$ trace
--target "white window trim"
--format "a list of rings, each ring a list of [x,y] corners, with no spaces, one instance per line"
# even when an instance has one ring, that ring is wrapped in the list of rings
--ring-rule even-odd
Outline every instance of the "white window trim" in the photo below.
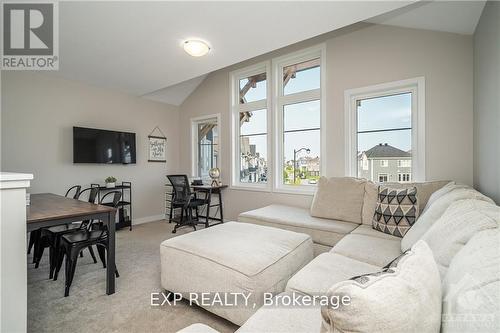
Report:
[[[239,141],[240,135],[239,112],[252,111],[263,109],[267,109],[267,162],[268,170],[272,170],[272,130],[272,121],[271,98],[272,100],[270,73],[271,61],[265,61],[230,73],[230,79],[231,89],[230,93],[231,127],[231,170],[230,189],[243,190],[264,191],[268,192],[271,190],[272,178],[273,175],[268,173],[267,184],[251,183],[241,183],[239,171],[240,169],[240,146]],[[239,80],[262,72],[266,72],[266,99],[242,104],[239,103]]]
[[[218,163],[217,167],[221,170],[222,158],[222,151],[221,147],[222,143],[221,136],[221,113],[207,115],[191,118],[190,117],[191,127],[191,175],[194,177],[199,177],[198,172],[198,130],[197,125],[201,122],[212,119],[217,119],[218,133],[218,145],[219,149],[218,154]]]
[[[345,110],[345,140],[346,144],[345,157],[345,175],[356,177],[357,149],[357,115],[356,100],[374,97],[384,96],[407,92],[412,92],[412,179],[415,181],[426,181],[425,158],[425,77],[419,77],[399,81],[385,83],[354,89],[346,90],[344,94]]]
[[[273,192],[293,194],[302,194],[313,195],[317,187],[313,185],[288,185],[282,184],[282,177],[283,163],[282,156],[283,149],[282,145],[283,131],[283,116],[282,109],[284,105],[320,99],[320,175],[324,175],[326,168],[326,132],[325,128],[326,118],[326,44],[321,44],[300,51],[289,54],[273,59],[272,64],[273,69],[272,76],[273,87],[272,92],[273,99],[274,127],[273,139],[275,168],[273,170],[274,177],[273,188]],[[283,95],[282,76],[283,67],[320,57],[320,88],[313,90],[286,95]]]

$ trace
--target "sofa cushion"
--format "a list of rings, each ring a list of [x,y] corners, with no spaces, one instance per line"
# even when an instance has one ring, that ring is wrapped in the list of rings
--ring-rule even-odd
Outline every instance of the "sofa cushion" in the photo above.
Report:
[[[408,189],[400,189],[381,186],[380,185],[379,190],[378,198],[372,225],[374,229],[384,233],[399,237],[403,237],[415,222],[418,215],[418,199],[416,187]]]
[[[394,240],[400,242],[401,238],[388,234],[380,232],[376,230],[370,225],[366,225],[362,224],[364,225],[360,225],[350,233],[353,234],[357,234],[364,235],[372,237],[380,238],[390,240]]]
[[[434,256],[442,277],[444,276],[453,258],[474,235],[483,230],[499,228],[500,220],[500,207],[488,202],[474,199],[466,199],[452,203],[439,220],[426,232],[422,238],[429,246],[433,252]]]
[[[446,185],[450,181],[431,181],[427,182],[399,183],[385,183],[382,185],[397,188],[407,188],[416,187],[419,201],[419,215],[424,210],[431,195],[437,190]],[[371,225],[372,220],[376,206],[377,201],[378,187],[379,184],[369,181],[367,181],[365,185],[363,209],[362,210],[362,223]]]
[[[304,333],[319,332],[321,325],[321,312],[319,306],[303,306],[295,307],[287,304],[288,301],[279,301],[285,297],[295,297],[291,294],[285,292],[274,297],[272,305],[262,307],[235,332],[240,333]],[[297,295],[299,300],[302,295]]]
[[[381,266],[375,266],[331,252],[321,254],[315,258],[294,275],[288,282],[285,290],[289,292],[298,292],[304,294],[311,295],[325,294],[332,285],[339,282],[358,275],[379,271]]]
[[[473,236],[469,241],[457,254],[453,259],[443,281],[442,333],[457,332],[476,332],[491,331],[500,332],[500,233],[498,228],[482,231]]]
[[[335,253],[360,261],[373,265],[381,267],[386,265],[401,254],[400,247],[400,237],[392,240],[358,234],[349,234],[335,245],[330,252]]]
[[[313,242],[331,247],[337,243],[345,235],[355,229],[358,225],[354,223],[325,219],[313,217],[309,214],[309,210],[305,208],[287,206],[283,205],[272,205],[239,214],[238,221],[243,222],[265,225],[308,234],[313,240]]]
[[[361,215],[364,197],[364,189],[366,180],[352,177],[335,177],[331,178],[321,177],[318,182],[317,187],[311,206],[310,212],[311,216],[324,218],[351,222],[361,224]]]
[[[383,332],[388,333],[411,332],[439,332],[441,324],[441,282],[438,270],[431,251],[425,242],[419,241],[412,249],[393,262],[381,272],[357,277],[334,285],[326,294],[335,300],[349,298],[349,302],[339,302],[322,307],[322,332]]]
[[[493,203],[493,201],[479,192],[467,186],[461,185],[449,185],[444,193],[439,197],[435,199],[430,206],[428,206],[420,216],[412,227],[403,238],[401,244],[401,250],[405,251],[418,241],[424,234],[443,214],[452,203],[459,200],[468,199],[473,199],[482,200]]]

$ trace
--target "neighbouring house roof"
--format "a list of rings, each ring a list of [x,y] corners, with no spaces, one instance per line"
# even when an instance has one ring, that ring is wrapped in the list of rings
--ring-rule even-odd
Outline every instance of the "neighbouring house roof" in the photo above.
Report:
[[[377,145],[366,151],[365,150],[365,154],[368,158],[399,157],[411,157],[411,153],[407,152],[404,151],[389,145],[387,143],[383,144],[381,143]]]

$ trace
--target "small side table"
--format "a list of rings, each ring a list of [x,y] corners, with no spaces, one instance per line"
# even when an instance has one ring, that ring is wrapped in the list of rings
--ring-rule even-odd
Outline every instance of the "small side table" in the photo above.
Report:
[[[207,204],[206,215],[199,215],[199,218],[205,218],[205,227],[213,226],[220,224],[224,222],[223,215],[223,204],[222,193],[223,189],[227,188],[229,185],[210,186],[212,185],[191,185],[192,189],[196,192],[200,192],[205,194],[205,199],[207,200]],[[212,218],[210,215],[210,207],[217,207],[220,212],[220,218],[214,215]],[[218,202],[214,204],[212,202],[212,194],[218,195]],[[210,224],[209,221],[211,220],[219,222],[217,223]]]

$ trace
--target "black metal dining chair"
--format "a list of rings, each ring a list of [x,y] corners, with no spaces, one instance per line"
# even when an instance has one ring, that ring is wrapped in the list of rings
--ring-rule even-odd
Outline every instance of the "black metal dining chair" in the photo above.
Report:
[[[49,274],[49,279],[57,280],[57,274],[54,274],[58,259],[57,260],[59,246],[62,235],[73,232],[77,230],[84,229],[91,221],[86,220],[79,223],[73,223],[60,225],[41,229],[41,248],[38,255],[40,259],[42,257],[44,247],[49,247],[49,261],[50,265]],[[88,191],[88,197],[86,201],[91,203],[95,203],[99,190],[97,187],[91,187],[81,191],[77,197],[77,199],[83,199]],[[98,263],[92,247],[90,245],[88,248],[94,263]],[[35,267],[38,267],[37,263]]]
[[[178,228],[186,226],[192,226],[196,231],[196,225],[200,223],[198,211],[199,207],[207,205],[208,201],[205,199],[196,198],[196,193],[192,192],[187,175],[167,175],[168,178],[173,188],[172,195],[172,200],[170,208],[170,220],[176,222],[172,233],[176,233]],[[176,220],[172,219],[173,210],[180,207],[181,213],[179,219]],[[193,209],[195,212],[195,216],[193,216]]]
[[[39,229],[31,232],[30,233],[28,248],[28,252],[26,253],[30,254],[31,252],[32,247],[34,247],[36,242],[39,241],[41,234],[41,230]],[[75,185],[68,189],[65,195],[65,197],[72,197],[73,199],[77,199],[80,194],[81,189],[81,185]],[[37,264],[36,263],[36,256],[33,256],[33,263]],[[70,193],[75,192],[72,194]]]
[[[106,260],[105,255],[109,248],[108,228],[100,221],[94,223],[90,223],[84,228],[62,235],[60,241],[58,259],[55,275],[60,271],[64,257],[66,258],[65,267],[65,291],[64,296],[67,297],[74,277],[77,262],[79,254],[86,248],[90,248],[94,245],[97,247],[98,253],[104,268],[106,268]],[[121,191],[110,191],[101,198],[100,204],[117,208],[121,198]],[[106,198],[112,195],[112,202],[106,202]],[[115,264],[115,275],[119,278],[119,274]]]

